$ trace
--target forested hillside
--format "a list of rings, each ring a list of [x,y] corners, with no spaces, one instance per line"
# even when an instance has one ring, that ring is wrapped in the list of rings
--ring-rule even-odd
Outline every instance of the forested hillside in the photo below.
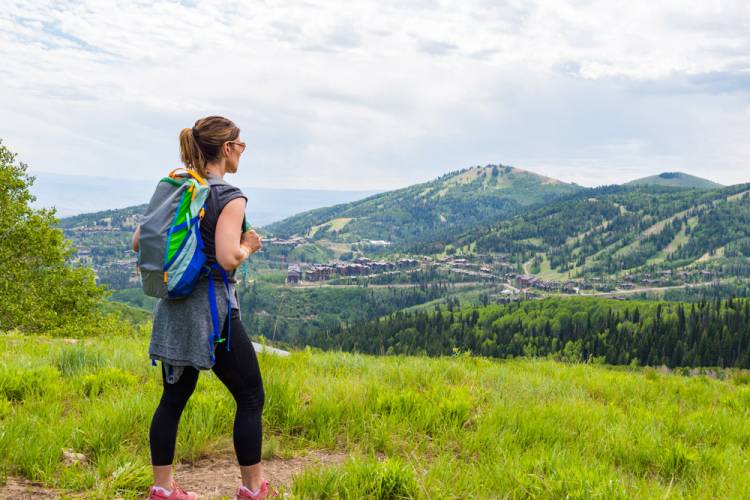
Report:
[[[634,302],[587,298],[567,298],[480,307],[442,308],[433,311],[397,312],[379,320],[354,325],[350,328],[337,327],[310,340],[317,345],[367,353],[450,355],[456,350],[500,358],[523,356],[551,356],[570,361],[597,360],[608,364],[663,365],[671,367],[709,366],[750,368],[750,299],[734,299],[687,304],[638,301]]]
[[[416,252],[435,252],[449,244],[459,249],[509,254],[537,269],[545,268],[556,273],[570,276],[615,274],[651,266],[670,268],[704,263],[718,257],[739,258],[746,263],[750,252],[750,183],[717,190],[680,189],[659,187],[634,187],[612,186],[593,189],[541,207],[485,228],[474,228],[452,239],[411,245],[410,250]]]

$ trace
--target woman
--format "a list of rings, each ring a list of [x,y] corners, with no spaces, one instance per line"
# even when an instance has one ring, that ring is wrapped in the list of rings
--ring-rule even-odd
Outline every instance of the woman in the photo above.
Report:
[[[231,121],[223,117],[211,116],[196,121],[194,127],[183,129],[180,135],[181,159],[186,168],[194,170],[210,183],[210,191],[200,229],[208,264],[216,263],[227,271],[230,283],[228,291],[221,276],[214,274],[217,306],[223,326],[222,334],[214,353],[210,352],[208,339],[212,330],[208,292],[208,277],[202,278],[188,298],[175,300],[161,300],[156,304],[149,354],[152,359],[162,361],[163,393],[150,426],[150,446],[154,480],[149,499],[195,500],[198,496],[181,488],[173,480],[172,469],[178,424],[183,410],[196,385],[200,369],[211,369],[229,390],[237,403],[233,434],[234,446],[243,481],[236,494],[237,499],[259,499],[270,495],[268,482],[262,479],[261,463],[262,423],[261,418],[264,401],[264,391],[256,354],[240,320],[239,306],[233,284],[236,268],[251,254],[262,247],[260,237],[252,230],[241,233],[247,199],[239,189],[223,181],[225,173],[235,173],[246,144],[239,139],[240,129]],[[133,237],[133,250],[138,251],[139,227]],[[231,315],[226,319],[228,307],[227,301],[231,302]]]

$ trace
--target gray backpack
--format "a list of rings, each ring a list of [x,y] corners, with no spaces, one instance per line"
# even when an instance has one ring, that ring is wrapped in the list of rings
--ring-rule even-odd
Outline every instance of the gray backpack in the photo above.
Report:
[[[210,191],[208,182],[192,170],[188,170],[178,174],[179,169],[175,169],[159,181],[145,214],[141,227],[138,256],[137,260],[141,275],[142,286],[145,294],[156,298],[180,298],[189,296],[204,270],[206,257],[200,231],[200,223],[205,211],[205,203]]]

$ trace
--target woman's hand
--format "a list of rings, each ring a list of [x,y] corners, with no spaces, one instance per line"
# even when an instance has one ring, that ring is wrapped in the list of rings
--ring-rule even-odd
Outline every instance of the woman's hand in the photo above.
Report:
[[[251,229],[241,234],[241,238],[240,245],[248,250],[248,256],[253,253],[254,253],[262,248],[261,236]]]
[[[132,241],[131,242],[133,251],[138,252],[139,248],[140,230],[140,226],[139,224],[136,228],[132,237]]]

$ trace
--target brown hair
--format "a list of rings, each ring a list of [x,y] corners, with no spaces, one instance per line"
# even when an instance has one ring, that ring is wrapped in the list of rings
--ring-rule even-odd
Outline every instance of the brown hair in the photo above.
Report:
[[[179,134],[180,150],[180,158],[186,168],[195,170],[202,176],[206,176],[206,164],[216,160],[219,156],[220,148],[225,142],[235,140],[239,136],[240,130],[231,120],[220,116],[209,116],[196,121],[192,128],[184,128]]]

